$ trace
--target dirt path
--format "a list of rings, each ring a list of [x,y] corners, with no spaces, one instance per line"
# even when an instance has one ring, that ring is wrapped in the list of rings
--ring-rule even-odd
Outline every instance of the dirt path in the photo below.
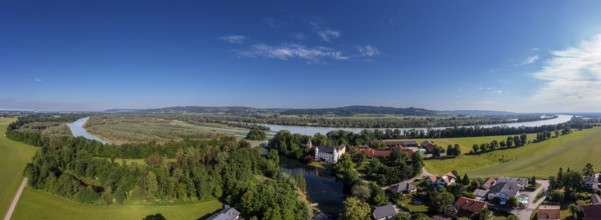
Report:
[[[4,219],[5,220],[10,220],[13,213],[16,207],[18,201],[21,195],[23,190],[27,184],[28,179],[29,178],[25,177],[22,182],[10,206],[9,210],[8,210]]]

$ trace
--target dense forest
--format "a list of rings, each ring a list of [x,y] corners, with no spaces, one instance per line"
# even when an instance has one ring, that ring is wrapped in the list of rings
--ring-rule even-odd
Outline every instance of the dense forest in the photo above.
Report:
[[[45,191],[83,203],[98,205],[121,204],[138,201],[143,201],[151,203],[200,201],[218,198],[223,202],[235,206],[248,218],[271,219],[308,219],[311,212],[306,201],[301,200],[296,190],[305,188],[304,178],[295,177],[278,173],[277,158],[262,156],[260,150],[251,148],[247,142],[225,137],[220,139],[174,142],[161,146],[154,144],[140,144],[134,146],[144,152],[145,164],[129,163],[117,157],[124,156],[136,156],[128,149],[132,146],[106,146],[96,141],[70,137],[45,137],[35,132],[24,133],[18,129],[30,122],[36,122],[38,116],[22,118],[11,124],[7,132],[9,138],[34,144],[41,147],[23,173],[31,179],[29,183],[32,188]],[[44,117],[39,120],[52,120]],[[169,153],[162,150],[169,149]]]

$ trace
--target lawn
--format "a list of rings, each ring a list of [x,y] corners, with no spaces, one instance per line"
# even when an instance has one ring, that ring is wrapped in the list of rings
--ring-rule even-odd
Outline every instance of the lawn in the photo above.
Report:
[[[568,135],[562,136],[538,143],[528,144],[522,147],[511,149],[499,150],[478,155],[463,155],[455,159],[439,160],[429,160],[425,161],[427,170],[434,174],[439,174],[448,172],[452,170],[456,170],[460,173],[467,173],[473,177],[502,176],[530,177],[534,175],[543,178],[556,174],[557,170],[561,167],[565,169],[570,168],[579,170],[583,168],[586,163],[591,162],[597,170],[601,167],[601,161],[596,158],[601,152],[601,140],[598,138],[601,134],[601,128],[594,128],[581,131],[576,131]],[[501,162],[502,159],[507,162]]]
[[[221,203],[216,200],[211,201],[187,204],[171,205],[146,205],[106,206],[94,206],[81,204],[44,192],[34,190],[27,188],[23,193],[20,201],[13,216],[14,220],[23,219],[61,219],[66,220],[71,219],[75,220],[84,219],[89,220],[100,219],[127,220],[142,219],[146,216],[152,214],[160,213],[167,219],[196,219],[207,216],[221,208]]]
[[[37,148],[35,147],[10,140],[5,137],[5,132],[7,125],[11,122],[16,120],[3,118],[0,121],[0,166],[2,170],[0,173],[0,216],[4,216],[10,205],[23,178],[22,173],[26,163],[30,161]]]

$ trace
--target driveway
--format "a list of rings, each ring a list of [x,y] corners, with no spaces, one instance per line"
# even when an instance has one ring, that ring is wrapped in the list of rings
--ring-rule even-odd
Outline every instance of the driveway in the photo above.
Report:
[[[543,190],[546,190],[549,186],[549,182],[546,180],[537,180],[537,181],[540,185],[541,186],[534,191],[532,192],[527,192],[521,193],[528,196],[529,198],[529,202],[527,208],[523,209],[515,209],[510,212],[515,215],[521,220],[530,220],[531,215],[532,217],[532,212],[545,200],[546,196],[546,191],[543,195],[538,201],[534,201],[536,197],[537,194]]]
[[[433,174],[431,174],[424,168],[422,168],[422,173],[418,175],[417,176],[410,179],[406,180],[393,184],[386,186],[380,187],[384,190],[385,190],[394,185],[407,182],[411,183],[415,181],[416,180],[421,179],[426,176],[430,176]]]

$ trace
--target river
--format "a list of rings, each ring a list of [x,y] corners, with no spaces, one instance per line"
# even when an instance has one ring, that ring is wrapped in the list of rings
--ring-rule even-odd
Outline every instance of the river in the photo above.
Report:
[[[266,124],[261,124],[261,125],[269,127],[273,134],[278,131],[283,130],[287,130],[293,133],[299,133],[299,134],[312,136],[317,133],[326,134],[331,131],[338,130],[343,130],[351,132],[358,133],[365,129],[372,130],[376,128],[358,128],[336,127],[323,127],[301,126],[282,125]],[[532,127],[546,125],[550,125],[562,123],[569,121],[572,117],[572,115],[558,115],[557,118],[543,120],[524,122],[509,123],[501,124],[479,125],[481,127],[487,128],[500,126],[513,127],[519,127],[523,126],[528,127]],[[422,130],[426,131],[429,129],[436,129],[438,130],[447,128],[449,127],[435,127],[431,128],[397,128],[402,131],[413,130]],[[396,128],[389,128],[393,130]],[[379,128],[382,129],[388,129],[386,128]],[[474,127],[472,126],[466,126],[469,127]]]
[[[308,166],[296,160],[288,158],[284,156],[280,156],[280,162],[279,167],[281,172],[292,174],[295,174],[299,172],[303,172],[306,182],[306,191],[308,199],[312,203],[317,203],[317,206],[323,213],[335,216],[343,210],[343,202],[345,198],[343,191],[344,186],[342,182],[336,180],[334,176],[331,175],[330,171],[324,169]]]
[[[87,132],[83,126],[89,119],[89,116],[84,118],[79,119],[76,121],[68,124],[68,126],[75,137],[81,136],[87,138],[87,139],[96,140],[104,144],[107,144],[108,142],[99,137],[98,137]]]

